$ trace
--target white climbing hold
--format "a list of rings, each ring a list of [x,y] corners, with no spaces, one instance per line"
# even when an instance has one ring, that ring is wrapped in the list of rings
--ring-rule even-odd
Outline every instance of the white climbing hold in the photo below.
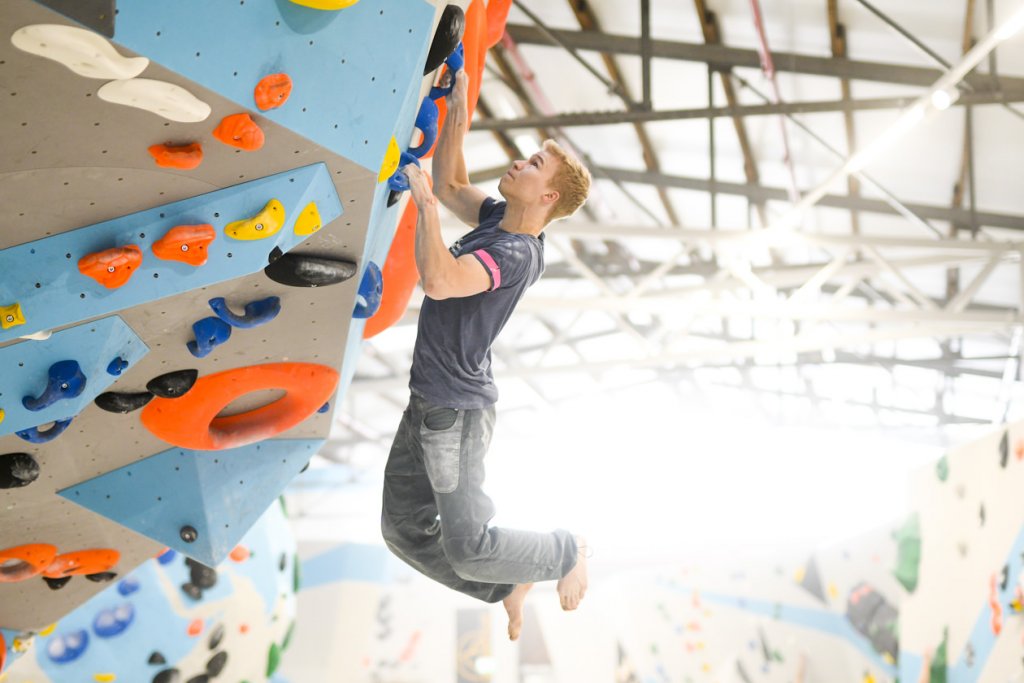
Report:
[[[142,73],[150,62],[146,57],[127,57],[120,55],[110,42],[94,32],[71,26],[47,24],[35,24],[18,29],[11,37],[12,44],[21,50],[59,62],[78,75],[89,78],[104,79],[130,79]]]
[[[107,83],[99,89],[98,94],[101,99],[112,103],[130,106],[146,110],[173,121],[190,123],[204,121],[211,114],[211,107],[188,91],[181,87],[168,82],[149,79],[134,78],[127,80],[117,80]]]

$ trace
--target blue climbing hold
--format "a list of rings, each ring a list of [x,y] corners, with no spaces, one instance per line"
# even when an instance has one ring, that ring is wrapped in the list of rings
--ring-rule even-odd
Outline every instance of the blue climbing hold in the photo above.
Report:
[[[17,436],[32,443],[40,444],[47,443],[55,439],[62,434],[71,423],[73,418],[62,419],[55,421],[50,429],[41,432],[36,426],[32,428],[15,432]]]
[[[272,296],[265,299],[254,301],[244,305],[244,315],[240,316],[231,311],[223,297],[217,297],[209,300],[209,304],[219,319],[233,327],[242,328],[250,328],[259,326],[267,323],[274,319],[281,311],[280,297]]]
[[[135,614],[132,603],[126,602],[113,608],[102,610],[97,614],[93,622],[93,630],[100,638],[108,638],[116,636],[124,632],[133,622]]]
[[[56,362],[49,368],[47,386],[43,393],[37,398],[26,396],[21,400],[26,409],[36,412],[44,410],[58,401],[75,398],[83,392],[87,381],[77,361],[70,360]]]
[[[194,357],[201,358],[207,356],[217,346],[227,341],[231,337],[232,326],[217,317],[207,317],[193,324],[193,330],[196,340],[187,342],[187,348]]]
[[[432,87],[428,97],[433,100],[447,96],[453,89],[455,82],[455,75],[459,70],[463,68],[465,60],[463,44],[460,42],[458,46],[445,61],[450,77],[448,85],[443,87],[437,86]]]
[[[419,145],[409,149],[408,153],[417,158],[421,158],[433,147],[437,137],[439,111],[435,102],[429,97],[424,97],[415,122],[415,127],[423,133],[423,139]]]
[[[381,270],[374,262],[368,261],[357,295],[357,301],[353,317],[363,319],[373,316],[380,306],[383,292],[383,279]]]
[[[140,590],[141,584],[138,579],[132,576],[128,576],[120,581],[117,588],[119,594],[126,597]]]
[[[116,376],[120,376],[124,370],[128,367],[129,363],[124,358],[118,357],[111,361],[107,368],[108,375]]]
[[[47,645],[47,654],[51,661],[60,664],[72,662],[81,656],[88,646],[89,640],[88,631],[80,630],[71,633],[54,636]]]
[[[167,565],[174,561],[177,555],[176,551],[172,549],[168,549],[157,558],[159,564],[163,565]]]
[[[319,413],[325,413],[329,411],[330,407],[330,404],[331,403],[327,402],[316,411]]]
[[[408,152],[403,152],[400,157],[399,167],[395,172],[388,180],[388,184],[391,189],[398,192],[403,192],[409,190],[408,178],[402,170],[403,167],[411,163],[415,164],[418,168],[420,166],[419,159]]]

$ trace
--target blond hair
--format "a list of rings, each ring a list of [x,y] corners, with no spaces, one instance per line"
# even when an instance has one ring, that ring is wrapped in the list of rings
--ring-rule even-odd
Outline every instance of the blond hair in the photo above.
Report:
[[[549,222],[573,215],[585,202],[589,193],[591,184],[591,175],[578,159],[569,155],[555,140],[549,139],[543,142],[543,149],[556,158],[560,163],[551,181],[551,188],[559,192],[559,198],[550,210],[548,218]]]

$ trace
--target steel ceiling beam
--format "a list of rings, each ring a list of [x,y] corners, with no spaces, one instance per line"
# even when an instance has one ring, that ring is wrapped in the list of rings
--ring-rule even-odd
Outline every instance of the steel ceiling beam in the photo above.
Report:
[[[909,95],[902,97],[858,99],[854,100],[825,100],[768,104],[727,106],[651,111],[635,110],[576,112],[546,116],[527,116],[511,119],[493,119],[474,121],[472,130],[496,130],[519,129],[548,126],[555,127],[580,127],[675,120],[782,115],[900,109],[912,105],[919,96]],[[1010,102],[1024,102],[1024,90],[965,93],[952,106],[1004,104]]]
[[[855,60],[837,60],[832,58],[779,52],[774,54],[776,71],[918,86],[932,86],[944,73],[941,69]],[[651,40],[651,56],[655,58],[697,62],[711,64],[719,68],[743,67],[760,70],[760,59],[756,50],[675,41]],[[570,31],[550,29],[551,33],[562,43],[575,49],[636,56],[642,56],[641,40],[637,37],[595,32]],[[510,23],[506,28],[507,32],[517,43],[550,46],[552,42],[536,27]],[[978,91],[993,91],[993,86],[987,74],[972,73],[963,79]],[[1024,78],[1000,76],[1001,85],[1012,90],[1024,90]]]

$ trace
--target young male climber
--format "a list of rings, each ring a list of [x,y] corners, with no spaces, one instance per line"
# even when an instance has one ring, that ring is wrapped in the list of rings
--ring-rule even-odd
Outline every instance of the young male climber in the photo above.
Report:
[[[502,601],[509,617],[508,634],[513,641],[520,636],[524,598],[535,581],[555,580],[562,609],[576,610],[588,586],[584,541],[564,530],[542,533],[488,526],[496,508],[483,490],[484,460],[494,427],[497,390],[492,374],[490,347],[526,289],[540,277],[544,268],[544,229],[550,222],[571,215],[585,202],[590,186],[590,173],[550,139],[530,159],[516,161],[498,183],[504,201],[497,201],[470,185],[462,149],[468,125],[467,75],[460,70],[448,102],[446,120],[439,136],[433,162],[435,196],[426,175],[414,164],[403,167],[419,212],[415,241],[415,258],[426,297],[420,311],[410,382],[411,395],[394,440],[386,467],[383,497],[382,534],[390,550],[419,572],[455,590],[490,603]],[[449,249],[441,239],[438,200],[473,229]]]

